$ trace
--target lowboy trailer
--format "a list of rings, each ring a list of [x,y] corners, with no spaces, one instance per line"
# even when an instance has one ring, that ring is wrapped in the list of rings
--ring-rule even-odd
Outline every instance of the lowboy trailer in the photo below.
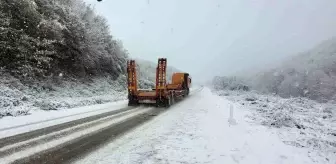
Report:
[[[180,100],[189,95],[191,84],[191,79],[188,73],[183,72],[173,73],[171,83],[167,83],[166,73],[167,63],[167,58],[158,58],[158,64],[156,70],[156,84],[155,88],[149,90],[139,89],[138,90],[138,86],[136,68],[135,60],[129,60],[127,63],[127,69],[128,81],[127,79],[128,87],[128,101],[129,99],[128,106],[135,106],[141,104],[153,104],[159,107],[168,107],[175,103],[176,100]]]

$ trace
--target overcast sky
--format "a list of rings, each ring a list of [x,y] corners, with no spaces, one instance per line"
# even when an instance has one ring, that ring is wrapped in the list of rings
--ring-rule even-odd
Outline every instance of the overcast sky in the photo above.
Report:
[[[322,41],[336,35],[336,0],[104,0],[98,4],[97,0],[84,0],[93,4],[98,12],[108,19],[111,29],[112,35],[122,40],[126,49],[128,49],[132,57],[141,58],[155,62],[159,56],[168,58],[168,64],[189,72],[196,78],[205,79],[210,78],[215,75],[223,75],[242,70],[265,65],[310,48]]]

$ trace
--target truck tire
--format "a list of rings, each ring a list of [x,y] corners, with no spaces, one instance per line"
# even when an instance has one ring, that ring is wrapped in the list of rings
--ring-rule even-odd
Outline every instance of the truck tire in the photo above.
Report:
[[[156,107],[162,107],[166,106],[166,100],[161,100],[163,99],[160,100],[159,98],[156,102]]]
[[[167,108],[171,106],[172,104],[172,100],[169,96],[169,98],[161,100],[157,100],[156,105],[156,107],[166,107]]]

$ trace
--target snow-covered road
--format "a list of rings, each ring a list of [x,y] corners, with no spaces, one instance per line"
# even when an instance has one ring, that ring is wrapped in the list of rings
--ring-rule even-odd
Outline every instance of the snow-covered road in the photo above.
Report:
[[[127,107],[127,101],[116,101],[118,102],[106,103],[107,104],[94,105],[82,107],[67,109],[56,111],[32,111],[31,115],[15,117],[7,117],[0,119],[0,139],[2,138],[19,134],[35,130],[60,124],[75,120],[100,114],[117,110],[123,108]]]
[[[234,108],[233,117],[237,124],[231,124],[228,122],[231,102],[222,97],[213,94],[208,88],[204,88],[203,90],[194,94],[186,100],[171,107],[169,111],[162,114],[131,132],[130,132],[87,156],[78,160],[77,163],[90,163],[109,164],[113,163],[124,164],[141,164],[139,163],[154,164],[166,163],[173,164],[178,164],[182,163],[187,164],[201,163],[220,164],[233,164],[237,163],[242,164],[306,164],[313,163],[311,159],[307,156],[308,150],[286,145],[280,140],[274,129],[270,129],[251,120],[246,116],[250,114],[247,110],[238,108],[238,104],[232,104]]]

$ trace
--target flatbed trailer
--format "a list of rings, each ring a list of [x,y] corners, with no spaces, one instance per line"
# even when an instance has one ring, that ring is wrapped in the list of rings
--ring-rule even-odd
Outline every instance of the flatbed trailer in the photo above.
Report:
[[[189,90],[191,82],[191,78],[190,78],[188,73],[174,73],[172,79],[172,83],[167,85],[166,70],[167,66],[167,62],[166,58],[158,58],[158,64],[156,70],[156,87],[150,90],[138,89],[137,79],[136,68],[135,60],[129,60],[127,63],[128,81],[127,79],[128,85],[128,94],[129,106],[135,106],[141,104],[153,104],[157,106],[161,106],[168,107],[175,103],[176,100],[180,100],[189,95]]]

